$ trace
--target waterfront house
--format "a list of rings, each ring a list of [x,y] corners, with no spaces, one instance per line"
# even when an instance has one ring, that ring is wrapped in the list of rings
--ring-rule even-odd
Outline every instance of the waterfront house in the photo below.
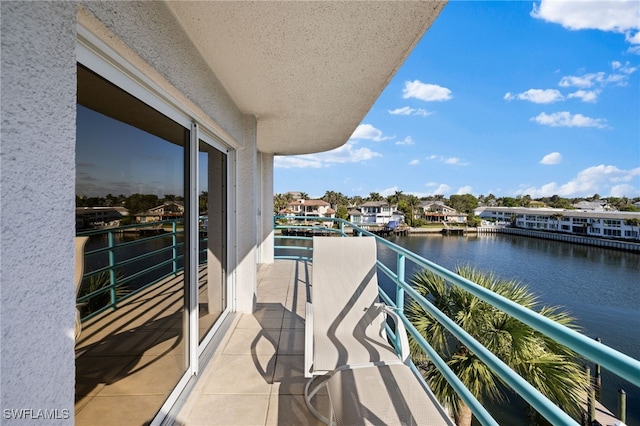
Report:
[[[635,221],[640,220],[640,213],[636,212],[598,211],[586,211],[545,208],[493,207],[479,207],[473,213],[482,219],[505,224],[509,224],[515,227],[534,230],[549,231],[577,235],[628,240],[640,240],[639,228]]]
[[[273,156],[317,153],[343,146],[446,2],[442,1],[394,2],[174,2],[0,2],[2,75],[1,236],[1,400],[5,424],[27,424],[18,415],[51,414],[58,425],[157,424],[173,417],[176,406],[187,400],[205,364],[238,318],[271,320],[273,311],[282,315],[283,309],[259,289],[258,265],[273,265]],[[149,166],[178,186],[184,198],[184,272],[173,272],[173,288],[147,295],[144,305],[127,304],[134,318],[107,321],[109,326],[94,332],[87,327],[75,341],[76,297],[74,273],[83,256],[76,257],[74,209],[77,182],[93,171],[90,164],[76,161],[76,146],[80,143],[97,144],[121,163]],[[240,396],[211,392],[192,411],[209,408],[208,422],[219,421],[225,410],[254,424],[247,416],[288,415],[301,405],[300,395],[272,392],[271,379],[263,381],[258,394]],[[262,351],[278,345],[278,332],[263,331],[255,357],[231,355],[228,364],[211,363],[212,378],[232,377],[231,383],[240,386],[262,360],[267,372],[295,371],[296,367],[269,364]],[[198,267],[198,198],[203,180],[208,187],[206,241],[202,256],[207,268]],[[113,152],[119,141],[115,126],[140,135],[133,142],[151,141],[152,148],[138,157],[128,148]],[[83,136],[98,119],[103,125],[100,141]],[[135,178],[124,174],[113,183],[137,192]],[[241,333],[240,346],[255,329],[250,323]],[[265,301],[260,314],[243,316],[257,311],[257,300]],[[151,365],[163,371],[150,374]],[[298,340],[298,332],[285,335]],[[132,393],[136,385],[146,388]]]
[[[117,224],[122,218],[129,216],[129,210],[123,207],[79,207],[75,209],[76,219],[76,229],[80,229],[113,225]]]
[[[290,216],[320,217],[335,218],[335,210],[331,208],[331,204],[319,199],[313,199],[309,200],[305,199],[298,199],[295,201],[288,203],[286,209],[280,212],[280,214]]]
[[[181,218],[183,218],[185,209],[183,203],[172,201],[167,201],[160,205],[152,208],[144,213],[136,214],[136,223],[143,223],[156,222],[164,220],[171,220]]]
[[[464,213],[460,213],[455,209],[446,205],[443,201],[424,201],[419,204],[415,215],[417,219],[423,219],[429,222],[466,223],[468,215]]]
[[[360,223],[364,225],[370,224],[375,225],[384,225],[391,221],[397,221],[404,222],[404,213],[397,211],[397,205],[392,205],[385,201],[368,201],[359,206],[359,214],[350,215],[350,221],[356,223]]]

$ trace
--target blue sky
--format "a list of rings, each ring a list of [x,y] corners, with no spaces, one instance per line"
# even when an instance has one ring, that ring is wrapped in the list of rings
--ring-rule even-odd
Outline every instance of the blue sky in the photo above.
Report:
[[[529,195],[536,198],[557,194],[567,198],[593,196],[640,197],[640,2],[636,0],[580,1],[454,1],[449,2],[345,145],[333,151],[302,156],[275,157],[274,192],[301,191],[318,198],[329,190],[352,196],[377,192],[385,196],[398,191],[419,196],[463,194],[507,196]]]

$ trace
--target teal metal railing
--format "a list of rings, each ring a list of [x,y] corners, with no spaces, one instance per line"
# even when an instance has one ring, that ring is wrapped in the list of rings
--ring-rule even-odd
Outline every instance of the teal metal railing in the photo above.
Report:
[[[421,269],[427,269],[452,284],[458,286],[571,349],[635,385],[640,387],[640,362],[607,346],[543,316],[468,280],[410,251],[342,219],[314,218],[312,222],[304,222],[309,218],[276,216],[274,229],[281,233],[274,236],[277,242],[274,246],[277,259],[291,259],[312,260],[312,249],[310,241],[313,235],[332,234],[347,236],[347,230],[354,236],[371,236],[377,239],[378,244],[396,255],[395,268],[390,268],[378,259],[378,268],[395,284],[395,293],[393,298],[380,287],[380,296],[387,304],[395,308],[410,334],[471,410],[476,418],[484,425],[498,424],[430,346],[404,314],[405,298],[411,298],[445,327],[473,352],[507,384],[552,424],[574,425],[578,423],[456,324],[414,289],[406,280],[407,261]],[[303,246],[283,245],[286,240],[293,240],[295,244],[302,241],[307,243]],[[393,330],[387,328],[391,339],[396,340]],[[330,227],[319,225],[324,222],[332,223]],[[276,251],[287,251],[279,256]]]
[[[178,275],[183,269],[184,232],[182,219],[130,225],[111,228],[78,232],[77,236],[91,237],[85,253],[85,271],[80,289],[83,294],[77,298],[77,304],[82,307],[93,306],[91,310],[84,309],[81,321],[85,321],[96,316],[105,311],[117,309],[120,303],[132,296],[161,282],[169,277]],[[200,244],[207,242],[207,238],[200,238]],[[205,262],[204,258],[200,255],[200,263]],[[207,250],[203,249],[200,254]]]

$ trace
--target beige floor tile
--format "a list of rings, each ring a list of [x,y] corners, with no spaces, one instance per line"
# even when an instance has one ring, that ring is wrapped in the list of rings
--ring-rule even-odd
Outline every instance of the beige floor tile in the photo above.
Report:
[[[282,312],[278,311],[278,315],[261,315],[257,316],[249,314],[243,314],[238,323],[237,328],[260,329],[278,329],[282,328],[283,316]]]
[[[148,424],[164,402],[166,395],[147,395],[141,396],[124,395],[120,396],[108,396],[96,397],[87,405],[76,414],[74,423],[78,426],[112,426],[116,425],[123,426],[133,425],[138,426]]]
[[[207,394],[270,394],[276,362],[276,357],[267,355],[219,355],[208,368],[207,376],[202,378],[207,379],[202,389],[202,393]]]
[[[188,416],[187,426],[215,426],[219,425],[228,426],[249,426],[264,425],[266,421],[270,395],[224,395],[216,394],[214,395],[202,395],[192,409]]]
[[[117,379],[106,385],[98,396],[109,395],[143,395],[158,394],[167,396],[177,383],[184,373],[186,368],[184,356],[166,355],[164,356],[142,356],[135,364],[131,365],[128,370],[124,372],[126,375]]]
[[[295,395],[279,394],[274,392],[271,396],[269,406],[269,410],[266,425],[271,426],[311,425],[318,426],[323,425],[308,409],[302,395]],[[329,409],[328,396],[316,396],[312,401],[314,407],[322,413],[328,413]]]
[[[305,319],[304,315],[301,315],[297,313],[286,312],[283,319],[282,326],[283,329],[305,329]]]
[[[304,355],[305,331],[304,329],[287,329],[282,331],[278,348],[278,355]]]
[[[304,393],[304,387],[308,380],[304,376],[304,355],[278,355],[276,361],[275,370],[273,378],[273,382],[278,384],[279,392],[280,394],[301,395]]]
[[[225,354],[258,354],[275,355],[277,349],[280,336],[280,330],[248,329],[236,328],[231,336],[222,353]]]

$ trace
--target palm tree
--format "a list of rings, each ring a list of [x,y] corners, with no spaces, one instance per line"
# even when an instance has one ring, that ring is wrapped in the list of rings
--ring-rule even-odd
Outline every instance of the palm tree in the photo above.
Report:
[[[588,378],[580,364],[575,353],[539,332],[456,286],[448,284],[440,277],[428,271],[421,271],[412,278],[412,285],[439,309],[542,393],[572,416],[580,418],[583,399],[588,386]],[[503,400],[505,386],[501,379],[439,323],[429,315],[414,301],[407,305],[407,316],[421,334],[438,353],[453,371],[480,402]],[[567,313],[556,307],[539,307],[537,297],[518,281],[497,278],[492,272],[482,272],[469,266],[458,266],[456,273],[527,308],[537,310],[540,314],[569,327],[576,329],[574,319]],[[451,407],[457,426],[470,426],[472,413],[439,372],[426,358],[416,343],[411,341],[413,360],[422,370],[433,391],[443,405]]]

